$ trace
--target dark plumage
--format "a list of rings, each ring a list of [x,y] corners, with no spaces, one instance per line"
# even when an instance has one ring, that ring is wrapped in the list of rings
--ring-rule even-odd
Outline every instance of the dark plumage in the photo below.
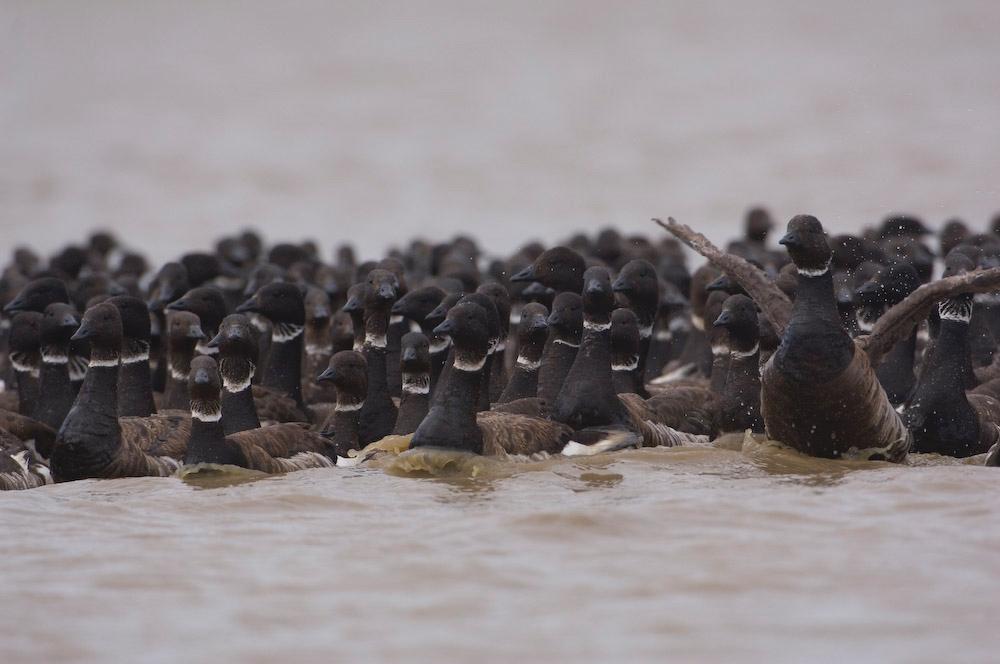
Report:
[[[610,338],[611,316],[614,305],[614,295],[611,289],[610,275],[604,267],[591,267],[585,272],[583,294],[584,329],[579,350],[564,384],[555,401],[551,415],[552,420],[567,424],[575,429],[626,423],[628,417],[616,396],[612,379]]]
[[[205,463],[234,465],[270,473],[280,473],[316,467],[330,467],[335,465],[324,453],[327,448],[327,440],[302,425],[291,423],[277,424],[226,435],[220,401],[222,382],[215,360],[211,357],[201,356],[192,361],[189,389],[193,422],[184,463],[190,465]]]
[[[334,411],[322,426],[322,434],[328,438],[330,446],[337,456],[346,457],[349,450],[362,448],[359,442],[360,412],[368,392],[368,367],[364,356],[360,351],[347,350],[338,352],[331,358],[328,368],[319,376],[319,380],[331,382],[336,390],[336,406]]]
[[[31,417],[51,427],[57,432],[76,398],[76,393],[70,381],[68,368],[70,340],[80,325],[74,309],[71,305],[63,303],[53,303],[46,307],[43,317],[40,340],[41,365],[39,379],[39,398],[36,403],[34,410],[30,413]]]
[[[543,357],[539,371],[537,396],[551,406],[555,401],[577,356],[583,331],[583,299],[579,294],[566,292],[558,294],[553,301],[552,310],[547,320],[549,335],[548,348]]]
[[[722,398],[712,423],[712,437],[716,438],[724,433],[750,429],[756,433],[764,433],[764,422],[760,413],[759,326],[757,314],[753,301],[744,295],[731,295],[725,300],[722,311],[713,324],[728,330],[728,347],[730,358],[726,379],[722,391]]]
[[[612,286],[621,305],[630,309],[637,317],[640,345],[637,361],[637,370],[641,383],[646,374],[647,359],[652,341],[653,328],[659,307],[659,281],[655,268],[650,262],[643,259],[633,259],[623,266]],[[639,393],[646,395],[644,387]]]
[[[511,277],[510,282],[529,281],[538,282],[545,286],[553,289],[557,292],[570,292],[578,294],[582,292],[586,265],[584,259],[579,253],[567,247],[557,246],[545,251],[536,258],[532,264]]]
[[[171,311],[166,317],[166,349],[167,376],[162,404],[163,409],[189,409],[189,401],[187,393],[187,385],[190,369],[190,364],[195,354],[195,350],[198,343],[205,340],[206,336],[201,328],[199,316],[191,312],[181,311]]]
[[[397,419],[392,433],[396,435],[412,434],[428,412],[430,396],[430,360],[429,341],[422,332],[410,332],[403,336],[401,340],[400,367],[402,390]]]
[[[397,278],[393,273],[376,267],[368,273],[363,295],[365,340],[362,351],[368,363],[368,395],[361,411],[359,442],[363,445],[376,441],[391,433],[396,422],[398,411],[391,397],[387,382],[387,341],[390,313],[396,298]]]
[[[483,381],[480,373],[488,357],[490,335],[487,311],[472,301],[457,305],[450,310],[446,319],[434,332],[452,337],[454,351],[454,363],[450,378],[436,396],[428,414],[412,436],[411,449],[428,446],[464,450],[480,454],[531,454],[539,452],[559,452],[569,440],[572,430],[555,422],[522,416],[490,412],[476,414],[476,406]]]
[[[300,289],[291,283],[275,282],[263,287],[253,296],[237,308],[237,313],[257,313],[267,318],[272,324],[271,345],[267,373],[262,384],[289,396],[293,399],[297,408],[304,413],[305,407],[302,396],[301,378],[305,316],[304,298]]]
[[[497,403],[508,403],[517,399],[537,397],[538,383],[543,351],[548,333],[548,309],[540,303],[528,303],[521,308],[518,330],[518,353],[514,368],[507,385]]]
[[[95,477],[106,478],[151,475],[169,475],[179,467],[174,458],[149,454],[143,449],[163,446],[169,441],[130,429],[125,433],[117,415],[118,393],[118,367],[122,344],[121,316],[116,306],[102,302],[86,312],[74,339],[88,339],[91,343],[91,361],[82,387],[58,434],[51,456],[51,471],[56,482]],[[179,427],[174,430],[186,440],[188,432]]]
[[[153,396],[149,360],[151,322],[146,302],[142,299],[126,295],[119,295],[111,298],[107,301],[118,307],[121,317],[123,336],[123,345],[119,370],[119,416],[124,417],[129,416],[144,417],[157,412]]]
[[[166,308],[167,310],[188,311],[198,315],[202,329],[208,339],[212,338],[217,334],[220,324],[226,313],[224,297],[220,289],[209,286],[191,288],[180,298],[169,303]],[[196,350],[201,354],[214,355],[216,351],[205,343],[199,343]]]

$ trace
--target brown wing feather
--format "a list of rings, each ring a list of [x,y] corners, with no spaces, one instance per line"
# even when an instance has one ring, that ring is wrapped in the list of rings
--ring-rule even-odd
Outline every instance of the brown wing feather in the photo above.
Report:
[[[863,342],[863,347],[873,366],[878,366],[885,355],[901,340],[908,335],[913,325],[926,318],[932,307],[938,301],[963,293],[982,293],[1000,290],[1000,266],[945,278],[920,286],[901,302],[893,306],[877,320],[871,333]]]
[[[302,452],[288,458],[275,458],[253,440],[253,436],[244,435],[262,431],[262,429],[254,429],[237,433],[227,437],[239,446],[247,463],[247,468],[272,474],[290,472],[310,468],[331,467],[335,465],[330,459],[323,455],[315,452]]]
[[[254,405],[261,420],[271,420],[279,422],[305,422],[309,419],[297,406],[293,398],[275,389],[260,385],[252,385]]]
[[[172,410],[145,417],[120,417],[119,422],[123,442],[127,441],[141,451],[155,457],[170,457],[183,462],[191,429],[191,417],[188,411]]]
[[[708,436],[681,431],[659,420],[659,416],[655,410],[649,406],[649,400],[644,400],[636,394],[619,394],[619,399],[625,407],[630,419],[629,426],[640,433],[643,438],[643,446],[648,447],[686,445],[708,443]]]
[[[483,454],[487,456],[520,455],[529,455],[540,453],[556,454],[562,450],[572,433],[572,429],[565,425],[549,420],[523,415],[493,411],[477,412],[477,423],[483,434]]]
[[[792,302],[778,286],[766,278],[763,272],[740,257],[720,250],[711,243],[706,237],[670,217],[666,223],[659,219],[654,219],[655,222],[700,254],[738,283],[754,299],[776,328],[780,338],[783,334],[791,315]]]
[[[309,452],[324,453],[327,443],[325,438],[309,430],[305,423],[277,423],[256,429],[252,429],[232,434],[228,438],[241,443],[245,442],[255,445],[274,458],[288,458],[301,452]]]

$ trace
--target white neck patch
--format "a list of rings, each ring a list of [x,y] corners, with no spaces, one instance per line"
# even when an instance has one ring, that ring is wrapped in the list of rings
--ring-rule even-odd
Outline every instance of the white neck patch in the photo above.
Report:
[[[364,345],[383,349],[387,347],[387,338],[385,334],[380,335],[372,333],[366,333],[364,343]]]
[[[335,408],[335,412],[355,412],[360,410],[363,406],[363,402],[344,403],[338,402]]]
[[[638,368],[638,356],[633,356],[628,362],[622,363],[612,363],[612,371],[632,371]]]
[[[519,356],[516,361],[516,368],[526,371],[533,371],[539,369],[541,365],[541,360],[530,360],[522,356]]]
[[[286,343],[291,341],[300,336],[303,332],[304,326],[287,323],[280,323],[272,329],[272,342],[277,343]]]
[[[487,357],[484,357],[476,362],[466,362],[456,358],[454,364],[454,369],[466,372],[475,372],[481,370],[485,364]]]
[[[241,380],[233,380],[223,375],[223,386],[226,391],[232,394],[244,391],[250,387],[254,372],[252,369],[246,378]]]
[[[748,351],[743,351],[731,350],[731,358],[736,359],[746,359],[751,357],[758,353],[759,349],[759,343],[756,343],[753,348]]]
[[[829,263],[821,268],[813,269],[801,268],[797,268],[797,272],[799,276],[809,277],[813,278],[823,276],[829,272]]]
[[[216,407],[215,409],[207,408],[205,404],[200,404],[196,405],[192,404],[191,413],[193,419],[203,422],[212,423],[220,421],[222,417],[221,408]]]
[[[572,348],[578,349],[580,346],[580,344],[575,344],[565,340],[561,339],[556,339],[552,342],[555,344],[562,344]]]
[[[132,364],[149,360],[149,352],[148,347],[146,349],[136,352],[137,353],[127,355],[123,354],[121,359],[122,364]]]
[[[97,367],[118,367],[119,363],[119,358],[109,359],[91,358],[88,366],[92,368]]]
[[[429,347],[429,352],[432,354],[436,354],[445,351],[449,346],[451,342],[450,338],[446,338],[442,340],[437,342],[432,342]]]
[[[584,324],[584,329],[591,331],[603,331],[610,330],[611,326],[611,322],[603,323],[599,323],[595,322],[585,319]]]
[[[41,354],[42,361],[47,364],[59,365],[68,363],[69,357],[67,353],[54,353],[46,352],[46,350],[42,349]]]

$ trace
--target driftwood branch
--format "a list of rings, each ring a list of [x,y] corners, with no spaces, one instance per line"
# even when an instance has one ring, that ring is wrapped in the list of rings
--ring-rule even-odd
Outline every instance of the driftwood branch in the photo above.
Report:
[[[755,301],[774,326],[780,338],[783,335],[791,314],[792,304],[788,297],[756,267],[740,257],[716,248],[706,237],[670,217],[666,222],[654,218],[653,221],[671,233],[718,268],[724,271],[728,277],[738,283]]]
[[[871,361],[872,366],[878,366],[884,355],[891,351],[892,347],[908,335],[913,325],[926,318],[933,306],[940,301],[964,293],[982,293],[1000,290],[1000,268],[990,268],[945,278],[920,286],[902,301],[892,307],[877,320],[870,335],[863,341],[863,346]]]

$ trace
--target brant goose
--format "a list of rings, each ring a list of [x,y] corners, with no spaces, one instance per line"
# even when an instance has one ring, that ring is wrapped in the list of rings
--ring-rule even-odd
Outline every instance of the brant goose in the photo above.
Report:
[[[321,428],[321,434],[329,439],[329,444],[336,456],[347,457],[349,450],[362,448],[359,442],[360,412],[368,392],[368,367],[364,356],[360,351],[346,350],[335,353],[331,358],[328,368],[317,378],[322,381],[331,381],[336,391],[336,406],[333,412],[323,424]]]
[[[368,366],[368,394],[361,411],[359,441],[362,446],[375,441],[392,433],[398,414],[397,408],[391,397],[387,381],[387,336],[392,307],[396,300],[397,278],[392,272],[379,268],[374,268],[367,275],[363,294],[364,322],[364,339],[363,350]]]
[[[75,310],[71,305],[63,303],[54,303],[47,306],[44,311],[40,339],[41,366],[39,378],[39,398],[36,402],[34,410],[30,414],[32,418],[49,426],[58,432],[77,395],[69,379],[68,367],[70,340],[80,325]]]
[[[201,328],[199,318],[195,313],[184,311],[171,311],[166,316],[166,353],[167,376],[162,402],[163,409],[189,409],[187,386],[191,361],[194,357],[197,344],[207,338]]]
[[[554,404],[579,351],[584,323],[583,300],[580,294],[568,292],[558,293],[553,301],[552,310],[547,319],[548,330],[548,349],[544,354],[539,368],[537,397],[550,406]]]
[[[528,303],[521,308],[518,328],[517,357],[513,371],[506,387],[496,403],[508,403],[518,399],[537,397],[539,376],[543,351],[548,333],[548,325],[547,320],[549,313],[546,307],[539,303]]]
[[[712,423],[712,439],[716,438],[725,433],[751,430],[756,433],[764,433],[764,423],[760,413],[759,323],[755,305],[749,297],[738,294],[729,296],[724,302],[722,311],[712,325],[727,329],[730,360],[720,403]]]
[[[184,461],[185,466],[204,463],[236,466],[271,473],[281,473],[317,467],[332,467],[336,464],[325,454],[327,443],[325,438],[296,423],[281,423],[227,435],[224,427],[221,404],[222,380],[214,358],[201,355],[193,360],[189,380],[190,406],[193,421]]]
[[[430,396],[430,345],[427,337],[422,332],[409,332],[401,338],[400,368],[402,389],[397,418],[392,434],[397,435],[407,435],[413,433],[428,412]]]
[[[986,292],[1000,285],[1000,267],[946,278],[922,286],[880,318],[869,336],[848,347],[844,340],[849,338],[840,321],[827,262],[830,254],[820,223],[813,217],[799,216],[789,221],[789,233],[782,239],[799,271],[798,294],[793,307],[784,294],[742,259],[719,251],[708,239],[673,220],[656,222],[731,275],[751,294],[782,336],[782,344],[766,364],[762,375],[761,407],[768,435],[811,455],[836,457],[860,450],[862,455],[898,461],[904,458],[912,439],[872,371],[897,342],[909,334],[912,325],[925,317],[935,302],[963,292]]]
[[[146,452],[171,443],[163,428],[141,421],[149,418],[134,418],[126,432],[118,417],[118,370],[123,338],[119,309],[110,303],[101,303],[86,311],[73,340],[85,339],[91,342],[91,360],[83,385],[57,436],[51,457],[51,471],[56,482],[96,477],[101,478],[154,475],[163,476],[172,474],[179,466],[177,459]],[[186,440],[189,429],[178,429]]]
[[[461,450],[487,455],[550,453],[560,452],[569,441],[572,433],[570,427],[554,422],[526,416],[492,412],[476,413],[483,382],[482,370],[488,359],[491,333],[486,309],[472,300],[457,305],[449,311],[445,320],[435,330],[436,334],[448,334],[451,338],[454,351],[454,361],[448,382],[440,386],[427,415],[413,434],[409,449],[437,447]]]

